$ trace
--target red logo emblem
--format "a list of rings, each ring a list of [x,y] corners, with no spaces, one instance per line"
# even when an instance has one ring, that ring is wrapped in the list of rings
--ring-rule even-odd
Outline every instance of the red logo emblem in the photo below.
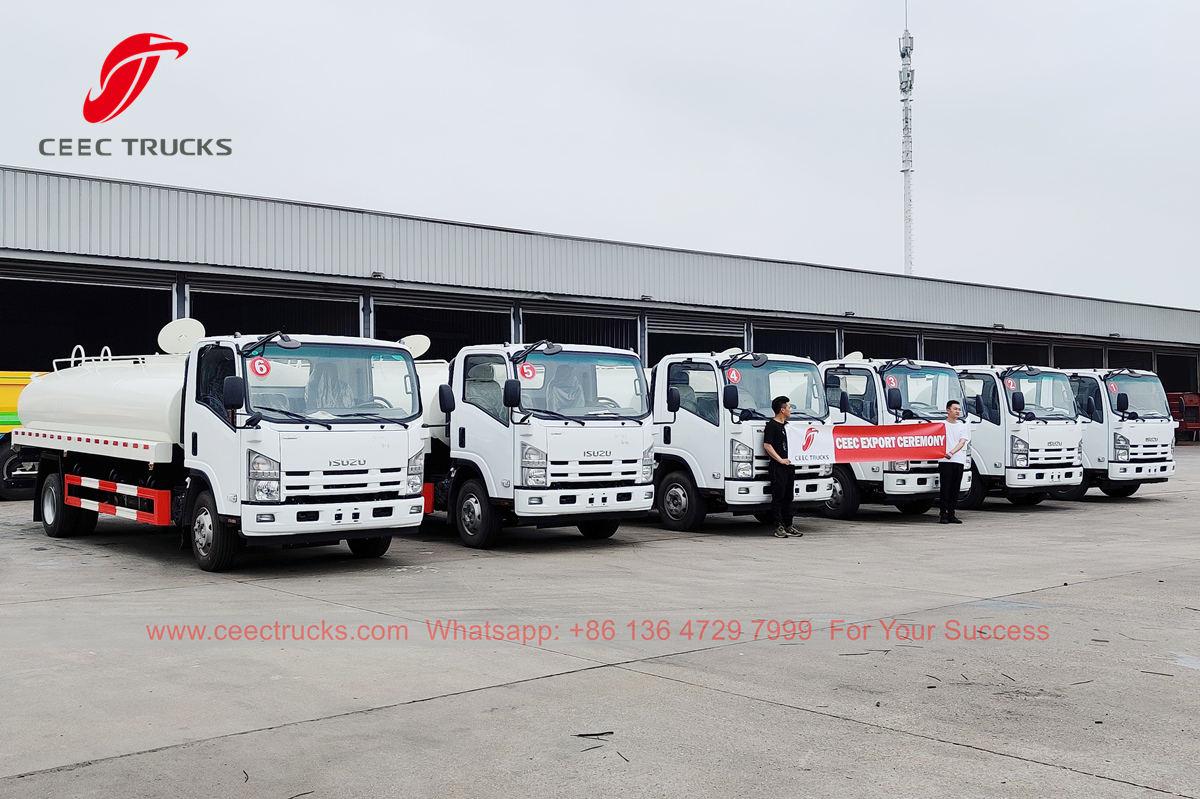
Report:
[[[250,360],[249,364],[249,368],[252,374],[259,378],[264,378],[269,375],[271,368],[270,361],[265,358],[260,356]]]
[[[1109,381],[1107,384],[1109,392],[1115,395],[1119,393],[1118,385],[1113,381]]]
[[[802,446],[802,451],[807,452],[812,445],[818,432],[817,428],[811,426],[806,429],[805,436]]]
[[[522,362],[518,368],[518,373],[521,379],[528,381],[533,380],[536,376],[536,368],[531,364],[527,362]]]
[[[740,383],[742,377],[740,371],[736,368],[731,367],[726,372],[727,379],[730,384],[736,385]]]
[[[106,122],[118,116],[136,100],[151,78],[163,54],[174,53],[176,60],[188,51],[187,45],[158,34],[140,33],[129,37],[117,44],[106,57],[101,68],[99,88],[94,98],[90,89],[83,105],[83,116],[90,123]]]

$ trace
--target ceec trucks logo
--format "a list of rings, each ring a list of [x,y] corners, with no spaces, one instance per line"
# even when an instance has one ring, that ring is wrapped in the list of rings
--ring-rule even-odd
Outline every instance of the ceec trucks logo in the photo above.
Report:
[[[802,452],[807,452],[811,447],[819,430],[815,427],[810,426],[806,429],[802,448]]]
[[[139,33],[128,37],[117,44],[106,57],[101,67],[99,88],[95,95],[90,90],[85,98],[82,111],[85,119],[91,123],[104,123],[120,115],[135,101],[149,82],[162,57],[173,54],[176,60],[189,51],[187,45],[159,34],[149,33]]]

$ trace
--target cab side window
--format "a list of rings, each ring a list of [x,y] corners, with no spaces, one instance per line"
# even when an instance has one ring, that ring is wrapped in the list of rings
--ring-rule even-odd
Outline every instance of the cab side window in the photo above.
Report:
[[[965,391],[969,382],[977,389],[982,405],[982,418],[993,424],[1000,424],[1001,418],[1001,410],[998,386],[994,376],[987,374],[969,374],[963,381]]]
[[[1094,411],[1089,418],[1096,422],[1103,422],[1103,403],[1099,383],[1094,379],[1087,377],[1071,377],[1070,381],[1075,395],[1077,410],[1080,415],[1086,415],[1087,399],[1092,398],[1094,405]]]
[[[223,402],[223,394],[224,378],[235,375],[235,356],[231,348],[213,344],[200,349],[198,360],[196,388],[196,402],[206,406],[221,418],[226,420],[228,415]]]
[[[878,401],[874,378],[870,373],[859,370],[847,370],[842,372],[827,371],[825,378],[825,388],[828,402],[831,408],[837,408],[842,390],[847,393],[849,401],[849,413],[873,424],[878,424]]]
[[[464,359],[464,378],[463,401],[478,408],[506,426],[509,421],[509,415],[503,401],[503,385],[507,374],[504,358],[499,355],[471,355]]]
[[[680,396],[680,410],[686,411],[713,425],[719,425],[719,406],[715,371],[708,364],[681,362],[670,364],[668,370],[668,386],[678,389]]]

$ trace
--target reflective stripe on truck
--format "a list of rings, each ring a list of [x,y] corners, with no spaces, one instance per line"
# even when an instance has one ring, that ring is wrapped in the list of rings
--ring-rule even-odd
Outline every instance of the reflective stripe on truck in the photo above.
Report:
[[[171,526],[171,490],[159,490],[128,484],[124,484],[76,475],[68,474],[63,476],[64,490],[64,504],[75,507],[158,526]],[[149,500],[151,508],[149,512],[90,499],[74,496],[71,490],[76,487],[94,489],[98,491]]]

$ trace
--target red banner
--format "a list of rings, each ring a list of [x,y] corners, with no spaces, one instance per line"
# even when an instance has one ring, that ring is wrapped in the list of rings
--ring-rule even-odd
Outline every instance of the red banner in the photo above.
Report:
[[[940,421],[912,424],[878,426],[874,425],[839,425],[833,429],[834,459],[836,463],[916,460],[939,460],[946,457],[946,435],[945,424]]]

